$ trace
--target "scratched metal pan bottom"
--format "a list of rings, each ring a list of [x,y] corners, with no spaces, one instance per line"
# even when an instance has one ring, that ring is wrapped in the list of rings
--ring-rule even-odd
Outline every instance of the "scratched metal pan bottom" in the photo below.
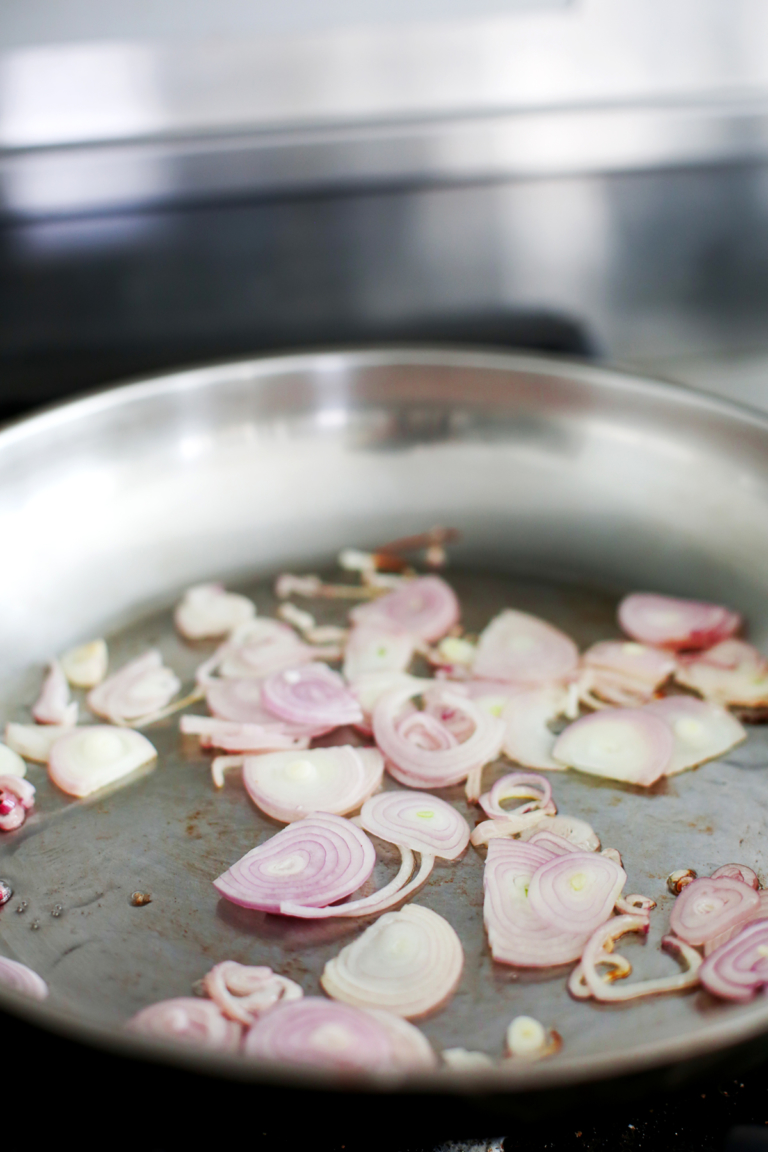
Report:
[[[309,355],[215,366],[152,380],[76,401],[0,433],[0,605],[0,703],[3,719],[27,719],[46,657],[81,639],[107,634],[114,668],[153,643],[188,684],[211,646],[186,646],[174,633],[169,610],[186,584],[217,577],[254,596],[261,613],[273,614],[272,578],[280,569],[327,570],[340,546],[367,546],[441,522],[463,533],[448,571],[473,631],[506,604],[539,613],[585,644],[615,633],[615,604],[623,590],[643,588],[723,600],[744,612],[756,643],[768,642],[768,423],[759,416],[672,386],[531,357],[408,349]],[[160,753],[156,768],[121,788],[82,802],[63,797],[34,765],[28,775],[39,790],[36,810],[23,829],[0,839],[0,875],[10,879],[16,895],[0,912],[0,950],[37,970],[51,985],[51,999],[37,1006],[0,989],[0,1006],[48,1028],[101,1047],[254,1081],[345,1086],[335,1075],[281,1069],[158,1044],[124,1033],[123,1024],[136,1010],[156,1000],[186,994],[213,963],[228,958],[273,966],[318,995],[322,965],[361,930],[351,922],[302,923],[239,909],[217,899],[211,879],[278,827],[255,811],[234,774],[220,793],[211,786],[208,756],[180,739],[175,719],[147,731]],[[768,1031],[768,1001],[722,1006],[702,992],[618,1006],[574,1002],[565,991],[566,969],[524,972],[492,963],[482,927],[482,859],[472,848],[459,863],[440,862],[418,900],[446,917],[460,934],[467,958],[461,985],[448,1006],[419,1025],[438,1049],[458,1045],[501,1056],[505,1026],[515,1014],[532,1014],[563,1034],[562,1052],[544,1063],[470,1079],[444,1073],[409,1081],[408,1088],[477,1092],[556,1086],[632,1072],[717,1051]],[[768,745],[765,728],[753,727],[747,742],[722,761],[673,778],[648,791],[569,773],[552,774],[559,809],[592,822],[604,845],[621,849],[631,889],[658,900],[648,942],[625,945],[637,978],[673,972],[677,966],[658,946],[670,916],[664,877],[675,867],[693,867],[704,874],[727,860],[745,862],[767,879]],[[381,848],[373,882],[378,887],[394,873],[394,855]],[[441,793],[474,822],[458,787]],[[151,892],[152,903],[134,908],[130,894]],[[329,605],[323,619],[341,621],[344,609]]]

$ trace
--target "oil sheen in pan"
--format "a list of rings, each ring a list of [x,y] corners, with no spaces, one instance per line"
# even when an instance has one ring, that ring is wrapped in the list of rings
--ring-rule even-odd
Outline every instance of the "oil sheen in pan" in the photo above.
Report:
[[[49,783],[42,766],[30,766],[29,777],[38,789],[37,809],[18,837],[0,838],[0,874],[11,881],[15,896],[0,913],[1,951],[30,965],[51,984],[51,1003],[94,1023],[118,1030],[135,1011],[156,1000],[189,994],[195,982],[216,962],[225,959],[269,966],[300,983],[308,995],[320,994],[319,977],[326,962],[361,931],[354,920],[303,922],[247,911],[219,899],[210,881],[280,826],[255,810],[234,772],[221,792],[212,788],[209,755],[179,737],[177,716],[146,730],[160,753],[156,769],[121,788],[82,802],[65,797]],[[658,949],[668,925],[671,902],[664,880],[672,869],[690,866],[705,874],[723,861],[741,860],[765,875],[763,816],[768,785],[766,730],[758,726],[729,758],[661,782],[648,791],[570,772],[551,774],[558,810],[589,820],[604,844],[621,849],[631,890],[658,900],[647,942],[625,944],[637,978],[675,972],[675,961]],[[530,1014],[563,1035],[563,1051],[554,1061],[578,1062],[608,1054],[618,1065],[638,1047],[704,1032],[715,1015],[749,1013],[749,1007],[717,1006],[702,992],[607,1008],[571,1000],[565,986],[566,969],[525,971],[494,964],[489,955],[482,923],[482,856],[471,848],[459,862],[437,861],[432,877],[416,900],[444,916],[459,933],[467,956],[462,981],[448,1006],[419,1024],[436,1048],[461,1046],[501,1056],[506,1026],[515,1015]],[[461,598],[465,628],[474,633],[505,605],[540,614],[573,636],[581,647],[616,634],[616,597],[596,590],[447,569],[445,574]],[[185,645],[174,630],[169,608],[109,638],[112,669],[154,644],[187,684],[213,644]],[[378,842],[378,862],[369,886],[381,887],[397,869],[396,849]],[[275,615],[271,578],[237,588],[255,598],[260,614]],[[298,601],[324,623],[344,623],[348,604]],[[479,811],[466,805],[461,786],[441,791],[474,825]],[[6,719],[28,719],[26,697],[0,700]],[[506,769],[501,761],[484,775],[486,786]],[[138,906],[130,900],[134,892],[151,893],[151,902]]]

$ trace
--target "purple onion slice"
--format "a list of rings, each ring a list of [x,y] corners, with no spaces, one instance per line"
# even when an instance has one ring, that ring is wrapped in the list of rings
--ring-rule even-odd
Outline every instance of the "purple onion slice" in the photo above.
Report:
[[[446,859],[456,859],[464,852],[469,841],[470,829],[463,817],[448,803],[432,795],[419,792],[390,791],[373,796],[364,803],[359,820],[366,831],[394,844],[404,844],[412,850]]]
[[[424,576],[407,582],[397,590],[352,610],[350,616],[355,625],[396,626],[426,642],[436,641],[446,634],[452,626],[458,622],[460,611],[459,603],[451,587],[438,576]]]
[[[640,642],[674,650],[709,648],[734,634],[741,625],[741,617],[723,606],[714,604],[647,593],[634,593],[624,598],[619,606],[618,615],[620,625],[631,637]]]
[[[582,718],[569,725],[557,739],[552,752],[554,759],[563,765],[588,773],[628,783],[649,786],[665,773],[671,761],[674,747],[674,739],[669,727],[663,720],[644,709],[607,709]]]
[[[553,927],[577,933],[592,932],[608,919],[627,879],[625,871],[609,858],[596,853],[566,852],[538,868],[531,878],[528,895],[530,907],[540,918]]]
[[[751,918],[760,903],[758,894],[753,888],[739,880],[725,877],[715,879],[707,878],[696,879],[684,887],[676,899],[670,918],[670,925],[674,933],[689,944],[700,945]]]
[[[311,812],[325,812],[341,815],[358,809],[380,785],[383,772],[383,759],[378,749],[360,749],[347,745],[301,751],[282,751],[246,757],[243,771],[243,781],[250,797],[259,808],[275,819],[285,822],[301,820]]]
[[[262,686],[262,703],[274,715],[287,722],[309,726],[324,726],[329,729],[341,725],[363,722],[363,713],[355,696],[345,684],[341,676],[322,663],[310,663],[302,666],[286,669],[269,677]]]
[[[242,1036],[242,1029],[240,1024],[226,1018],[215,1003],[211,1001],[194,997],[181,997],[153,1004],[138,1012],[125,1026],[131,1030],[151,1037],[224,1052],[235,1052],[239,1050]]]
[[[567,677],[576,670],[578,663],[578,648],[569,637],[545,621],[523,612],[507,609],[494,618],[480,635],[473,671],[476,677],[536,686]]]
[[[768,984],[768,919],[759,919],[749,923],[730,940],[711,953],[704,962],[699,973],[702,984],[714,995],[728,1000],[745,1001],[752,999],[756,992]]]

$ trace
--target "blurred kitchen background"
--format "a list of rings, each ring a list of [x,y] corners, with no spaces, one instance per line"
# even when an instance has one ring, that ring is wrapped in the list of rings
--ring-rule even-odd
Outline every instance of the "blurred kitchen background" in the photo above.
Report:
[[[437,340],[525,347],[603,359],[689,382],[768,408],[768,2],[762,0],[202,0],[4,0],[0,28],[0,416],[119,378],[222,356],[345,343]]]

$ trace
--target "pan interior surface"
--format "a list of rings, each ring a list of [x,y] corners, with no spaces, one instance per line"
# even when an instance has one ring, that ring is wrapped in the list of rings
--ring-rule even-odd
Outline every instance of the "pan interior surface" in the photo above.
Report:
[[[581,646],[616,634],[615,605],[623,590],[641,588],[721,600],[745,613],[754,642],[768,640],[768,428],[760,418],[677,389],[529,358],[461,353],[401,352],[322,355],[228,365],[160,379],[77,402],[11,428],[0,436],[0,527],[13,559],[0,573],[3,614],[0,637],[2,719],[28,720],[46,658],[73,642],[106,634],[113,668],[156,645],[187,686],[212,645],[185,645],[173,631],[170,609],[184,585],[217,577],[254,597],[260,614],[275,615],[272,576],[281,569],[326,570],[341,546],[365,547],[442,522],[463,532],[446,574],[461,598],[466,629],[476,632],[504,605],[536,613],[567,631]],[[279,827],[252,806],[234,773],[220,793],[210,783],[209,756],[180,738],[175,717],[146,730],[159,752],[157,767],[122,787],[80,802],[59,794],[37,765],[27,775],[39,790],[36,811],[21,831],[0,840],[0,875],[11,880],[15,897],[0,913],[0,951],[36,969],[51,985],[50,1009],[119,1037],[126,1019],[152,1001],[185,994],[217,960],[270,965],[317,995],[323,964],[361,931],[354,921],[303,923],[239,909],[218,899],[211,879]],[[447,1007],[419,1024],[437,1048],[461,1046],[501,1056],[505,1026],[515,1015],[529,1014],[563,1034],[563,1052],[527,1073],[527,1084],[627,1071],[731,1043],[768,1025],[762,1001],[739,1007],[718,1004],[702,992],[610,1007],[573,1001],[565,991],[566,968],[534,972],[493,964],[482,929],[482,857],[472,848],[459,863],[440,862],[416,901],[444,915],[460,934],[467,958],[460,988]],[[664,880],[673,868],[694,867],[701,875],[730,860],[749,864],[765,879],[766,736],[758,726],[727,758],[643,790],[569,772],[550,774],[559,810],[589,820],[605,845],[621,850],[631,890],[657,899],[648,941],[624,946],[636,979],[676,972],[676,962],[659,949],[672,905]],[[376,888],[394,874],[396,853],[377,843]],[[439,792],[475,823],[458,788]],[[342,622],[345,608],[336,604],[316,613],[323,621]],[[144,908],[129,903],[135,890],[153,896]],[[508,768],[500,762],[484,776],[486,785]]]

